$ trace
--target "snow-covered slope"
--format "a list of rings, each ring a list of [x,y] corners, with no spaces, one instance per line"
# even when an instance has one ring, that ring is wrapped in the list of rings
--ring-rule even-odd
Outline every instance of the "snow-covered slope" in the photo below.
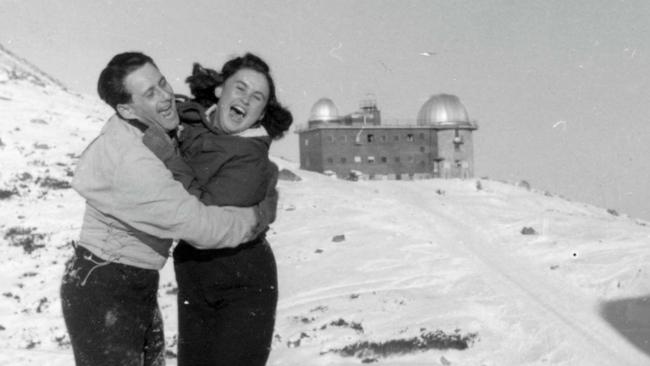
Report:
[[[76,160],[85,146],[99,131],[103,117],[109,114],[109,110],[95,98],[86,97],[67,92],[56,80],[0,47],[0,216],[0,246],[2,254],[0,258],[0,364],[19,365],[33,362],[32,356],[23,352],[29,349],[40,353],[39,362],[49,364],[48,352],[59,353],[68,347],[67,335],[61,318],[58,297],[58,287],[64,262],[70,254],[70,242],[78,237],[83,201],[68,187]],[[71,364],[66,350],[62,364]]]
[[[280,180],[281,197],[278,218],[269,235],[279,265],[280,297],[274,343],[269,365],[349,365],[365,363],[392,365],[650,365],[650,305],[643,299],[650,294],[650,226],[607,210],[506,183],[487,180],[343,181],[298,169],[295,163],[275,158],[277,164],[301,177],[300,181]],[[72,94],[40,72],[0,48],[0,246],[0,365],[71,365],[73,360],[61,314],[58,290],[64,262],[71,253],[70,241],[77,240],[84,202],[68,187],[77,158],[111,112],[94,97]],[[162,271],[160,299],[165,321],[169,365],[174,365],[176,331],[175,282],[170,265]]]
[[[436,364],[442,357],[453,364],[472,365],[517,365],[534,364],[597,365],[650,364],[650,360],[631,347],[602,315],[606,315],[630,332],[639,332],[648,353],[650,307],[641,301],[616,303],[612,301],[650,295],[650,275],[648,271],[650,232],[646,224],[615,216],[602,209],[493,181],[478,181],[351,182],[327,180],[321,176],[300,172],[304,179],[299,183],[282,183],[283,207],[273,240],[281,266],[282,294],[277,331],[280,336],[272,360],[278,364],[340,364],[334,350],[367,341],[374,345],[354,355],[361,359],[382,361],[393,345],[437,331],[473,340],[469,349],[414,352],[384,361],[388,364]],[[288,340],[301,339],[300,347],[285,349]],[[360,327],[331,326],[341,320]],[[313,361],[322,353],[326,361]],[[344,241],[334,240],[344,234]]]

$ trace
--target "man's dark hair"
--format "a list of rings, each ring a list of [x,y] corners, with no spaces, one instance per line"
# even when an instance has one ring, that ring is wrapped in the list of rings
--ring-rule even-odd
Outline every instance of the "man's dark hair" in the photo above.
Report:
[[[153,66],[157,67],[152,58],[140,52],[125,52],[114,56],[100,74],[97,87],[98,93],[100,98],[115,110],[118,104],[123,104],[131,102],[132,95],[126,90],[124,83],[124,79],[132,72],[148,63],[152,64]]]

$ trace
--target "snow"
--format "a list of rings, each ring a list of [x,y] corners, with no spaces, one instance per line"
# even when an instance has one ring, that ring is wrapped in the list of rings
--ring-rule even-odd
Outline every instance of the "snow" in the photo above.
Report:
[[[650,224],[597,207],[510,183],[487,180],[346,181],[299,169],[296,163],[274,157],[279,166],[300,176],[300,181],[281,180],[278,219],[268,235],[279,265],[280,295],[273,348],[268,365],[357,365],[365,362],[388,365],[650,365],[650,275]],[[68,185],[79,154],[97,134],[111,111],[96,98],[70,93],[46,78],[25,67],[10,55],[0,52],[0,208],[0,226],[0,365],[69,365],[74,363],[60,308],[59,287],[64,264],[72,252],[70,243],[78,238],[84,202]],[[173,269],[168,264],[162,271],[159,299],[164,316],[169,365],[175,365],[176,304]],[[440,342],[424,342],[433,337]]]

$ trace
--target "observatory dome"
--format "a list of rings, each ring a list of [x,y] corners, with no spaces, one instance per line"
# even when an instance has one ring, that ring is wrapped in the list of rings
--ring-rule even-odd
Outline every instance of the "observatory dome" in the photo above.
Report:
[[[463,126],[472,126],[468,114],[464,106],[457,96],[448,94],[438,94],[430,97],[422,106],[417,117],[417,124],[420,125]]]
[[[338,120],[339,116],[337,108],[332,100],[328,98],[321,98],[314,104],[311,110],[310,114],[309,121],[329,121]]]

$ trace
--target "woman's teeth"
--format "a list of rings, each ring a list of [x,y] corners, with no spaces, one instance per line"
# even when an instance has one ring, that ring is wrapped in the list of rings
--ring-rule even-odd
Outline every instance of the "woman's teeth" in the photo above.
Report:
[[[237,106],[233,106],[232,108],[231,106],[231,110],[237,114],[242,115],[240,116],[245,117],[246,113],[246,111],[242,108]]]

